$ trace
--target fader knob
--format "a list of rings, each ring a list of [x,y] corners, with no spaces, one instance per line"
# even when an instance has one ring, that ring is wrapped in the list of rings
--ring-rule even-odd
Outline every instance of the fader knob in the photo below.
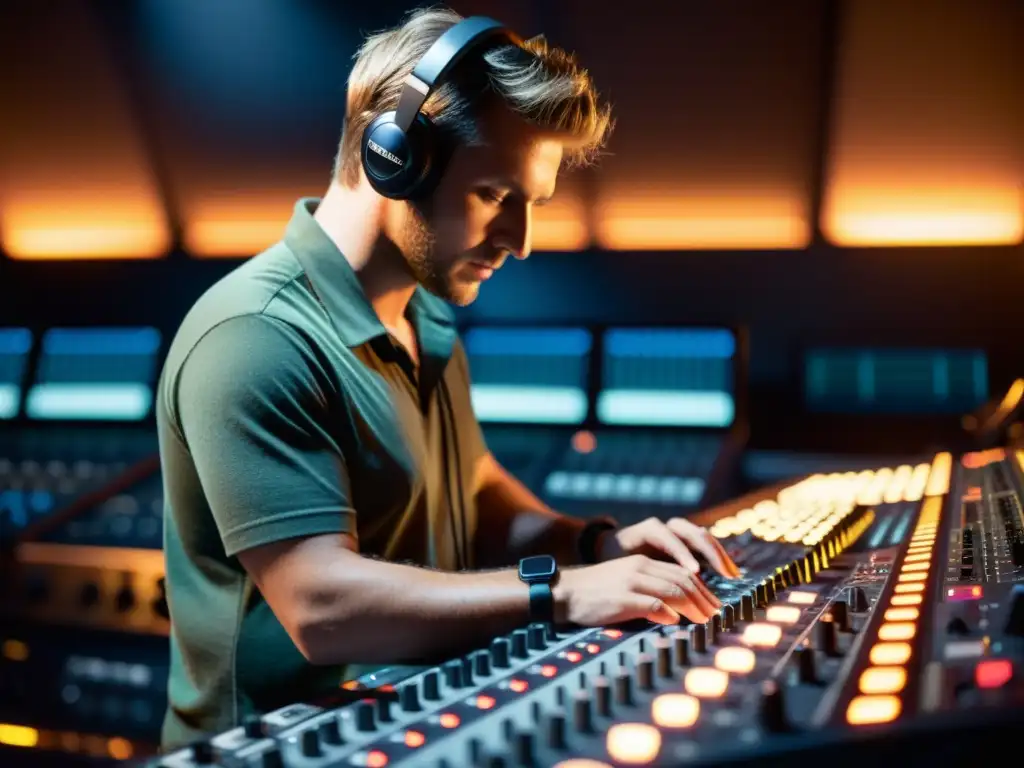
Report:
[[[307,757],[315,757],[320,756],[322,752],[320,740],[320,733],[316,730],[311,729],[302,732],[300,738],[300,748],[303,755]]]
[[[505,668],[509,666],[510,644],[508,639],[504,638],[497,638],[491,644],[490,650],[491,660],[494,667],[499,668]]]
[[[615,699],[617,704],[622,705],[628,705],[632,703],[632,678],[628,669],[620,668],[617,672],[614,679],[615,693]]]
[[[482,676],[487,676],[491,674],[491,656],[489,652],[485,651],[476,651],[472,656],[473,670],[475,675]]]
[[[969,635],[971,631],[969,626],[963,618],[955,615],[948,623],[946,629],[947,633],[951,634],[964,636]]]
[[[259,768],[284,768],[284,762],[282,754],[278,746],[274,746],[261,754],[259,758]]]
[[[595,708],[598,715],[602,717],[609,717],[611,714],[611,687],[608,678],[599,675],[594,681],[593,686]]]
[[[717,644],[720,625],[720,621],[714,621],[719,618],[716,614],[712,619],[705,624],[706,638],[707,644],[712,645]]]
[[[780,733],[789,730],[788,720],[786,714],[782,688],[773,680],[766,680],[762,685],[760,693],[759,714],[762,727],[770,733]]]
[[[417,712],[421,710],[418,687],[413,683],[404,685],[399,692],[400,707],[405,712]]]
[[[319,727],[321,737],[324,743],[334,745],[340,745],[344,742],[341,731],[341,724],[337,716],[333,716],[321,723]]]
[[[816,628],[816,637],[818,649],[823,652],[826,656],[833,657],[840,655],[837,646],[837,639],[835,623],[829,616],[824,616],[819,621]]]
[[[681,630],[675,630],[672,635],[673,645],[673,653],[675,660],[677,666],[684,667],[689,664],[689,639],[686,633]]]
[[[769,603],[774,602],[777,596],[776,593],[776,587],[774,578],[769,577],[765,582],[765,586],[766,602]]]
[[[383,697],[376,700],[377,708],[377,717],[379,722],[384,723],[389,723],[393,721],[392,704],[393,699],[389,698]]]
[[[646,691],[652,690],[654,686],[654,663],[652,658],[646,654],[642,654],[638,657],[637,664],[637,680],[639,688]]]
[[[559,713],[552,713],[547,718],[545,724],[545,733],[547,746],[551,749],[562,749],[566,747],[565,738],[565,719],[563,715]]]
[[[859,613],[869,611],[870,604],[866,593],[862,587],[852,587],[850,595],[850,607],[853,612]]]
[[[357,730],[361,732],[369,732],[374,730],[376,726],[375,719],[375,709],[373,701],[361,701],[356,704],[355,711],[355,720]]]
[[[766,606],[768,602],[766,589],[766,585],[763,582],[757,585],[754,591],[754,599],[756,606],[760,608]]]
[[[513,738],[513,748],[514,764],[520,768],[533,768],[536,764],[534,741],[533,734],[527,731],[518,731]]]
[[[735,607],[730,603],[726,603],[721,610],[722,622],[722,629],[728,631],[733,629],[735,625]]]
[[[543,624],[534,624],[529,626],[527,631],[528,637],[528,645],[530,649],[537,650],[544,650],[547,646],[546,629]]]
[[[789,583],[795,586],[801,584],[803,580],[802,577],[802,573],[800,565],[798,561],[792,561],[787,568]]]
[[[191,744],[191,758],[194,763],[200,765],[209,765],[215,763],[215,751],[211,741],[204,739]]]
[[[439,681],[439,674],[437,670],[431,670],[424,674],[422,682],[423,694],[424,698],[431,701],[435,701],[440,698]]]
[[[745,621],[753,621],[754,617],[754,604],[752,596],[748,594],[741,596],[740,611],[740,620]]]
[[[658,676],[664,678],[669,678],[673,677],[671,646],[669,639],[663,636],[659,636],[652,642],[655,648],[657,672]]]
[[[250,739],[258,739],[263,737],[262,722],[261,716],[253,714],[245,716],[242,725],[245,736]]]
[[[511,655],[516,658],[526,658],[528,655],[527,631],[523,629],[516,629],[511,636]]]
[[[816,657],[813,649],[809,647],[802,647],[796,653],[796,660],[798,679],[799,682],[805,684],[818,684]]]
[[[445,677],[445,681],[448,686],[456,689],[463,687],[463,664],[461,660],[454,660],[444,664],[443,669]]]
[[[837,629],[842,632],[849,632],[851,629],[848,611],[848,603],[844,600],[836,600],[831,607],[831,614]]]
[[[581,733],[591,733],[593,729],[592,706],[591,698],[589,693],[585,691],[578,691],[574,693],[573,702],[573,727],[576,732]]]
[[[695,653],[704,653],[706,650],[706,632],[705,625],[701,624],[694,624],[691,629],[691,642],[692,648]]]

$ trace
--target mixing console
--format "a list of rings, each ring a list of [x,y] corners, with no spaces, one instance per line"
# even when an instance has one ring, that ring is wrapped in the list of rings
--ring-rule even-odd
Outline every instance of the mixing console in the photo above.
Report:
[[[725,605],[707,624],[665,627],[647,625],[563,630],[535,624],[494,640],[488,647],[415,674],[391,686],[361,692],[356,703],[308,702],[250,718],[236,728],[161,758],[162,768],[192,768],[199,765],[317,768],[340,766],[483,766],[585,768],[634,765],[790,763],[795,758],[827,757],[830,766],[874,759],[905,764],[979,758],[994,746],[1016,745],[1013,728],[1024,712],[1024,690],[1017,671],[1024,658],[1024,582],[1019,560],[1024,453],[994,451],[955,458],[947,453],[914,467],[812,476],[795,484],[752,495],[700,516],[742,567],[742,579],[707,579]]]

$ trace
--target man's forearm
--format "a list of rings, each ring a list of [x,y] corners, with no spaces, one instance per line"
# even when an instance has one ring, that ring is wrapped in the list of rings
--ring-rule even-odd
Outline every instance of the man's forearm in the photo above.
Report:
[[[329,568],[303,598],[302,622],[292,635],[308,659],[316,664],[410,662],[463,652],[486,643],[487,639],[526,624],[529,616],[529,592],[514,570],[468,573],[448,573],[381,561],[345,553],[336,567]]]
[[[550,554],[563,566],[580,564],[578,547],[579,535],[586,521],[559,514],[548,507],[518,480],[500,466],[495,465],[490,475],[477,494],[478,526],[475,538],[477,561],[483,567],[498,567],[516,564],[520,558],[537,554]]]

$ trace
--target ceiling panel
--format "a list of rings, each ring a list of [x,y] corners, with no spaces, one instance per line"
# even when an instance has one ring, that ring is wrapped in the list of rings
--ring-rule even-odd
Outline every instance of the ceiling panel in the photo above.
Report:
[[[801,248],[809,242],[809,192],[815,161],[822,16],[820,3],[810,0],[765,4],[701,1],[679,3],[662,0],[631,8],[626,22],[621,14],[595,14],[591,2],[566,0],[563,4],[571,43],[616,106],[617,128],[596,177],[597,191],[593,220],[597,245],[612,249],[756,249]]]
[[[1021,241],[1024,230],[1024,62],[1024,5],[1017,0],[902,0],[899,4],[882,0],[859,0],[847,4],[841,40],[822,229],[835,244],[850,246],[907,245],[1013,244]]]
[[[0,103],[15,106],[5,110],[0,126],[0,232],[5,252],[15,259],[84,258],[92,259],[160,257],[171,247],[165,214],[134,112],[96,20],[85,3],[66,0],[55,14],[49,4],[24,2],[7,8],[5,23],[0,25],[0,46],[7,64],[0,67]]]

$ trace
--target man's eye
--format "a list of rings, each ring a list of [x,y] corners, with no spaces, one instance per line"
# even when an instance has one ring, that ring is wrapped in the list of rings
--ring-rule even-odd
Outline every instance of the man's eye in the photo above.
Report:
[[[505,198],[504,194],[492,189],[485,189],[480,191],[481,198],[487,201],[498,204],[502,203]]]

